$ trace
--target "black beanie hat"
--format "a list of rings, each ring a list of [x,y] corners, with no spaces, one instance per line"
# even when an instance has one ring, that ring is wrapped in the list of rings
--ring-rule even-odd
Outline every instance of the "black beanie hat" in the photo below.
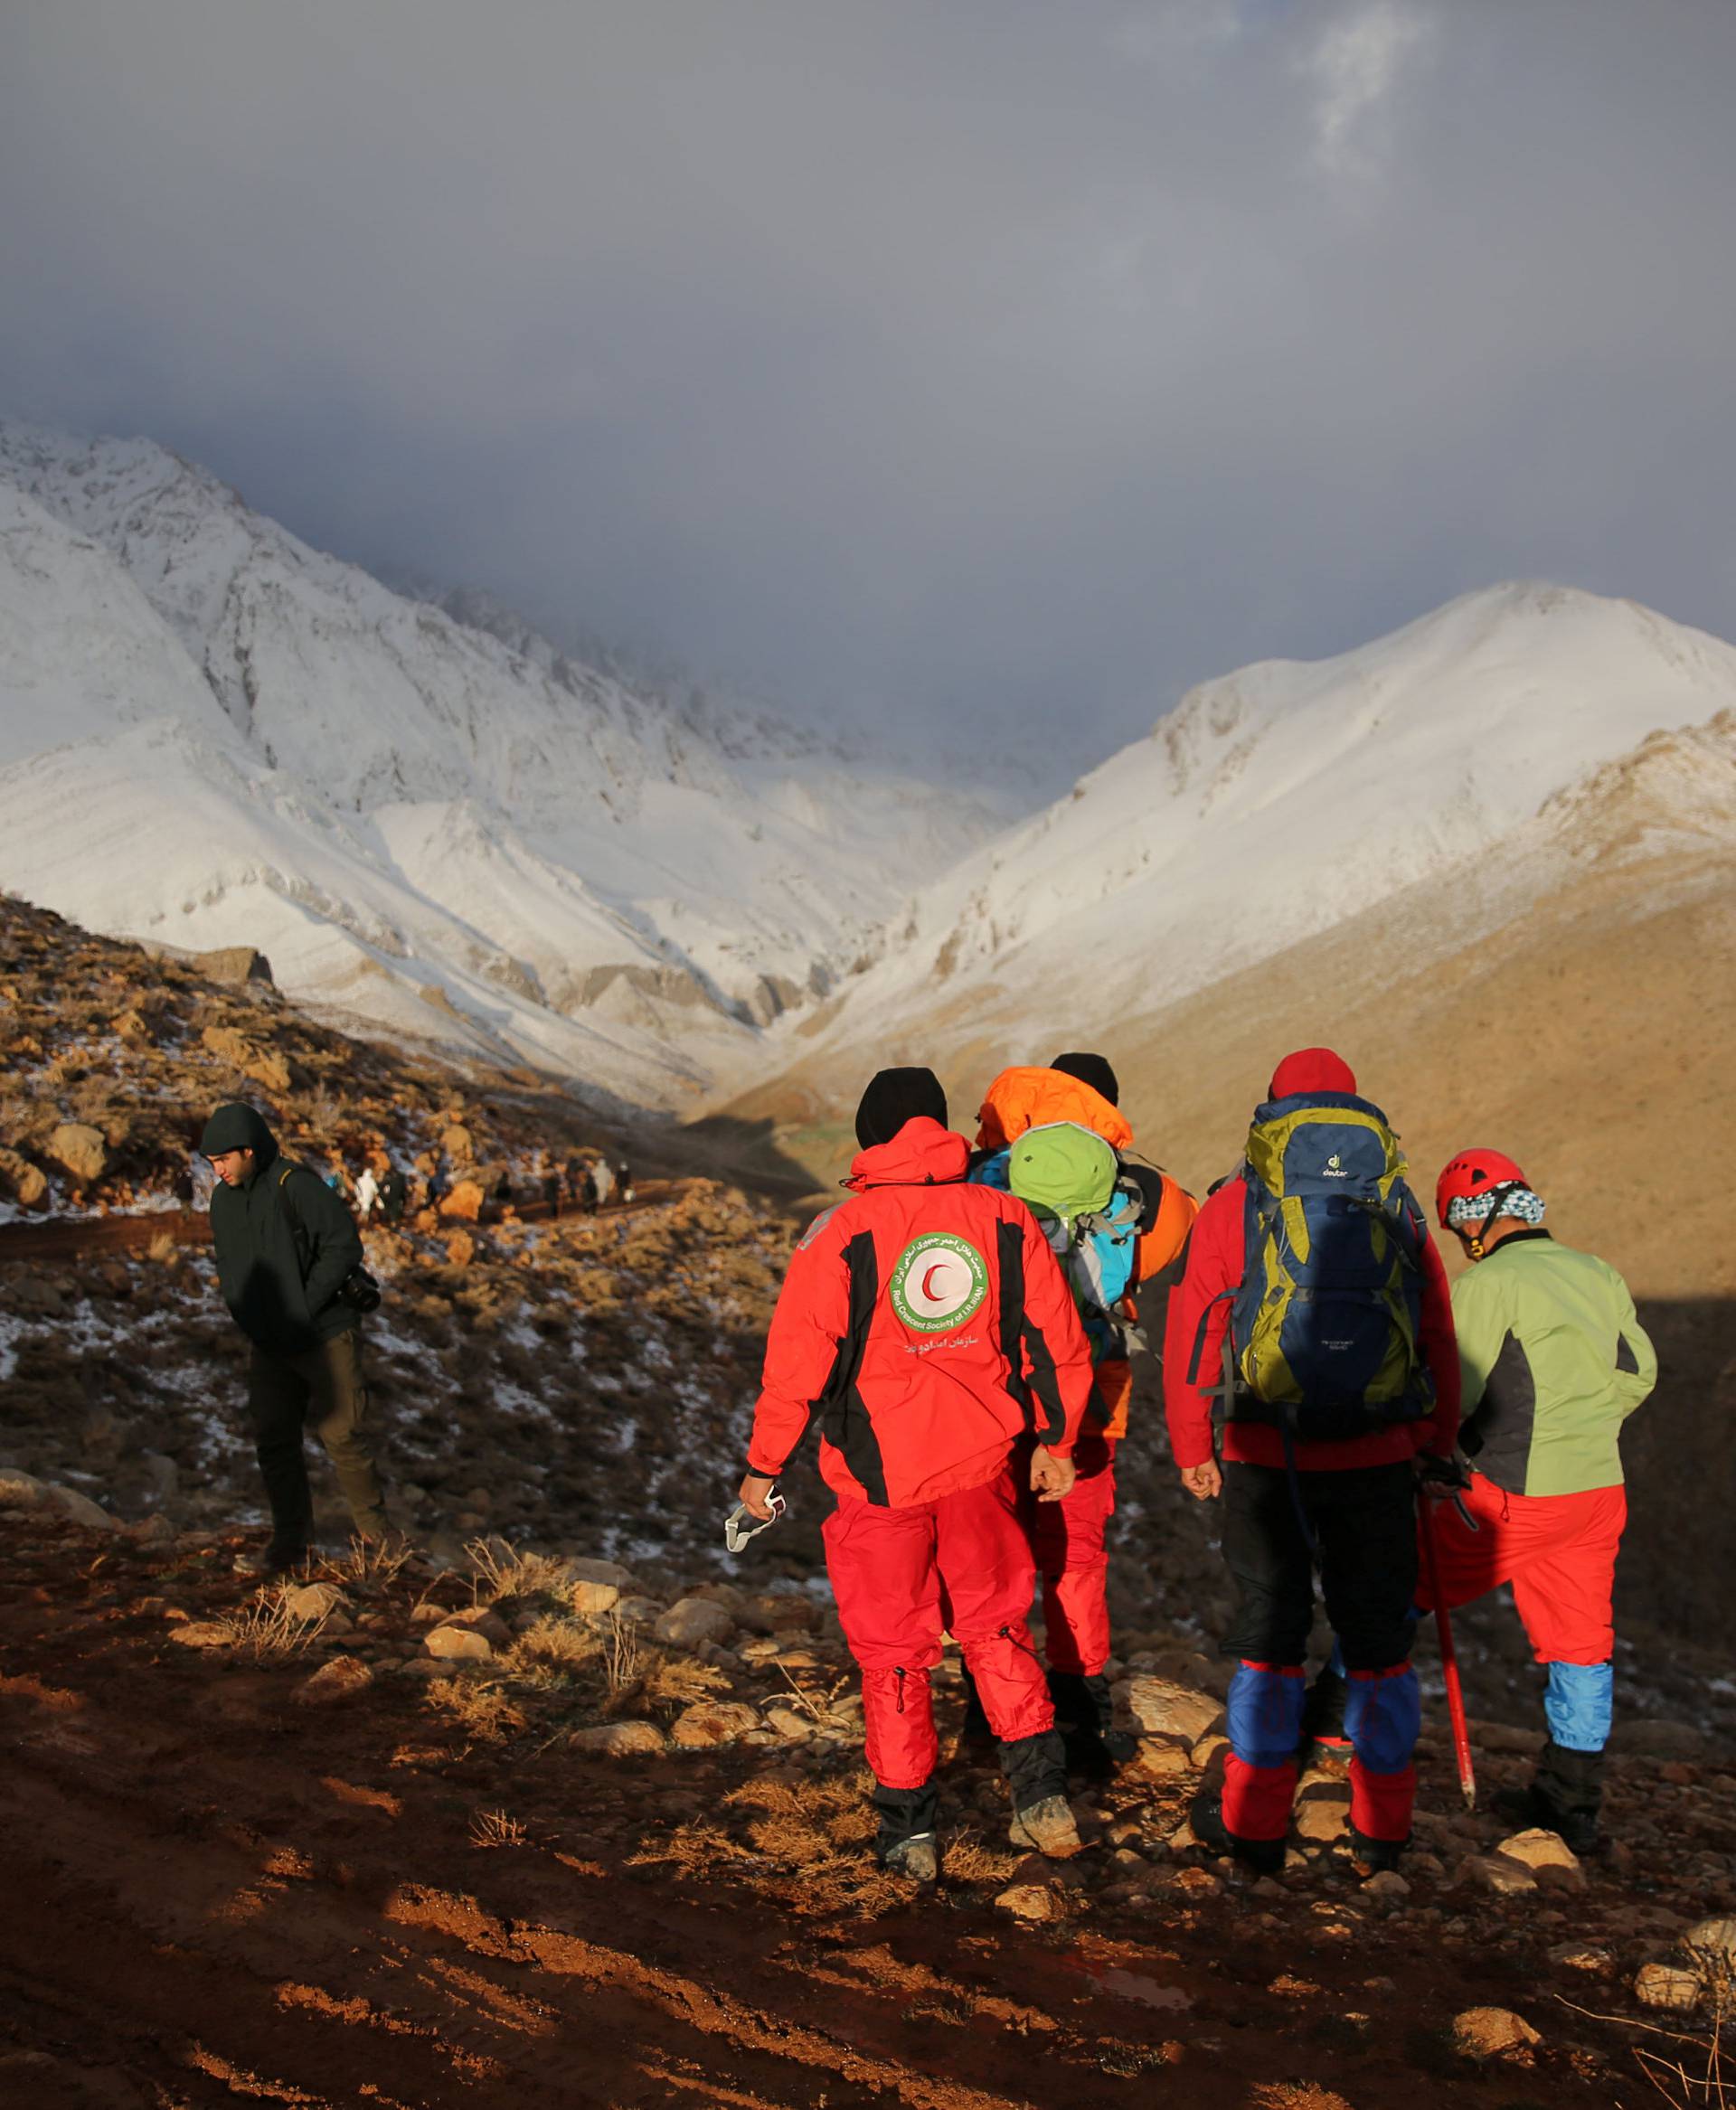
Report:
[[[876,1073],[863,1091],[855,1116],[855,1132],[859,1146],[864,1149],[892,1142],[908,1120],[926,1115],[945,1126],[948,1119],[945,1092],[931,1069],[915,1067],[886,1069]]]
[[[1057,1055],[1049,1065],[1051,1069],[1071,1076],[1090,1087],[1112,1106],[1118,1106],[1118,1082],[1112,1066],[1103,1055],[1089,1052],[1069,1052]]]

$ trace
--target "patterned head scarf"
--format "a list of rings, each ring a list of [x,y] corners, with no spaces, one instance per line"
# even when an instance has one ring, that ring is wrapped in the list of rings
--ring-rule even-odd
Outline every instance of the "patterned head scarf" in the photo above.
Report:
[[[1472,1223],[1482,1224],[1501,1218],[1514,1218],[1533,1227],[1542,1222],[1547,1204],[1530,1188],[1514,1184],[1505,1191],[1496,1190],[1478,1195],[1455,1197],[1447,1206],[1447,1224],[1454,1229]],[[1488,1203],[1496,1192],[1500,1197],[1491,1215]]]

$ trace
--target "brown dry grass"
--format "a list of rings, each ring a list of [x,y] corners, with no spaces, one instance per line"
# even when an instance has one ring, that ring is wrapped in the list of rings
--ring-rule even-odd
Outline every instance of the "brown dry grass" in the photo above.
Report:
[[[529,1842],[529,1834],[524,1825],[503,1809],[478,1811],[473,1815],[470,1831],[470,1844],[478,1849],[500,1849],[524,1846]]]
[[[640,1849],[632,1864],[664,1866],[697,1879],[714,1876],[722,1865],[732,1868],[737,1884],[745,1882],[799,1917],[873,1917],[903,1901],[909,1888],[877,1867],[868,1851],[877,1825],[873,1810],[866,1802],[859,1776],[847,1782],[834,1779],[798,1783],[757,1782],[738,1788],[723,1799],[726,1812],[754,1812],[741,1830],[708,1821],[685,1824]]]
[[[527,1717],[508,1693],[496,1684],[469,1679],[449,1678],[429,1681],[425,1696],[425,1705],[444,1717],[473,1743],[498,1744],[527,1728]]]
[[[230,1644],[238,1653],[261,1664],[287,1662],[309,1648],[324,1630],[328,1614],[309,1621],[291,1612],[288,1602],[292,1586],[278,1585],[262,1587],[239,1610],[221,1615],[216,1622],[229,1634]]]

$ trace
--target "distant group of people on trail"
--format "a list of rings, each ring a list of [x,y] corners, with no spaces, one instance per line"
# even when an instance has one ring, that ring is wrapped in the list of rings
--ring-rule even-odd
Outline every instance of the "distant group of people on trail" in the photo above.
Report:
[[[823,1531],[844,1635],[860,1666],[881,1861],[923,1884],[938,1876],[936,1736],[929,1684],[947,1632],[959,1643],[969,1693],[966,1725],[998,1740],[1015,1843],[1054,1856],[1078,1850],[1068,1770],[1112,1768],[1134,1749],[1110,1717],[1106,1536],[1131,1391],[1137,1288],[1183,1263],[1169,1301],[1163,1352],[1165,1418],[1175,1466],[1194,1498],[1218,1501],[1233,1606],[1219,1646],[1231,1663],[1222,1788],[1195,1798],[1194,1834],[1254,1874],[1281,1867],[1302,1762],[1323,1749],[1348,1760],[1351,1864],[1363,1878],[1392,1867],[1410,1836],[1421,1705],[1411,1655],[1417,1619],[1437,1608],[1420,1561],[1420,1533],[1434,1545],[1443,1608],[1509,1585],[1546,1682],[1546,1747],[1514,1813],[1587,1853],[1598,1845],[1603,1749],[1611,1727],[1612,1576],[1626,1512],[1618,1429],[1656,1383],[1656,1358],[1616,1270],[1550,1238],[1542,1197],[1512,1159],[1488,1148],[1460,1152],[1439,1176],[1435,1214],[1473,1265],[1451,1287],[1387,1119],[1336,1052],[1309,1048],[1283,1059],[1253,1116],[1240,1166],[1202,1204],[1137,1156],[1109,1061],[1077,1052],[996,1077],[979,1111],[976,1147],[949,1127],[943,1088],[928,1069],[882,1070],[862,1094],[848,1198],[816,1219],[797,1246],[772,1323],[739,1502],[760,1523],[776,1514],[774,1484],[816,1421],[821,1474],[837,1499]],[[1316,1573],[1335,1645],[1308,1682]],[[1027,1623],[1040,1585],[1046,1663]]]
[[[571,1154],[562,1165],[549,1152],[539,1152],[526,1171],[503,1165],[489,1180],[486,1199],[496,1208],[523,1210],[527,1203],[538,1201],[556,1219],[571,1210],[590,1214],[615,1203],[630,1203],[634,1197],[633,1173],[626,1162],[611,1163],[607,1156]],[[370,1154],[353,1181],[342,1163],[327,1175],[326,1184],[352,1205],[363,1226],[377,1221],[394,1229],[419,1205],[438,1210],[452,1187],[451,1174],[442,1164],[431,1164],[417,1192],[406,1170],[383,1151]]]

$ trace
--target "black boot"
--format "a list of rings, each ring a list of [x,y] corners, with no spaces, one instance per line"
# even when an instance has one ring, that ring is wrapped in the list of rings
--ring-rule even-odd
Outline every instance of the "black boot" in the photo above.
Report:
[[[917,1789],[901,1789],[877,1785],[871,1797],[881,1817],[875,1844],[876,1859],[884,1866],[924,1882],[934,1881],[937,1864],[935,1840],[937,1790],[931,1783]]]
[[[1584,1856],[1595,1853],[1600,1845],[1599,1822],[1602,1795],[1603,1752],[1574,1751],[1550,1741],[1541,1755],[1531,1791],[1535,1813],[1533,1822],[1558,1833],[1573,1854]]]
[[[1064,1857],[1077,1851],[1080,1843],[1072,1813],[1067,1800],[1066,1754],[1061,1736],[1053,1729],[1018,1739],[1001,1742],[1001,1761],[1011,1795],[1014,1813],[1008,1836],[1013,1843],[1049,1855]]]
[[[1105,1675],[1088,1676],[1050,1670],[1047,1681],[1055,1710],[1056,1728],[1062,1738],[1068,1765],[1072,1769],[1101,1777],[1137,1754],[1137,1738],[1114,1728],[1111,1689]]]
[[[1196,1839],[1210,1853],[1232,1856],[1238,1864],[1255,1876],[1277,1876],[1283,1869],[1287,1847],[1286,1841],[1256,1841],[1244,1839],[1229,1832],[1223,1818],[1221,1794],[1202,1793],[1190,1806],[1189,1821]]]

